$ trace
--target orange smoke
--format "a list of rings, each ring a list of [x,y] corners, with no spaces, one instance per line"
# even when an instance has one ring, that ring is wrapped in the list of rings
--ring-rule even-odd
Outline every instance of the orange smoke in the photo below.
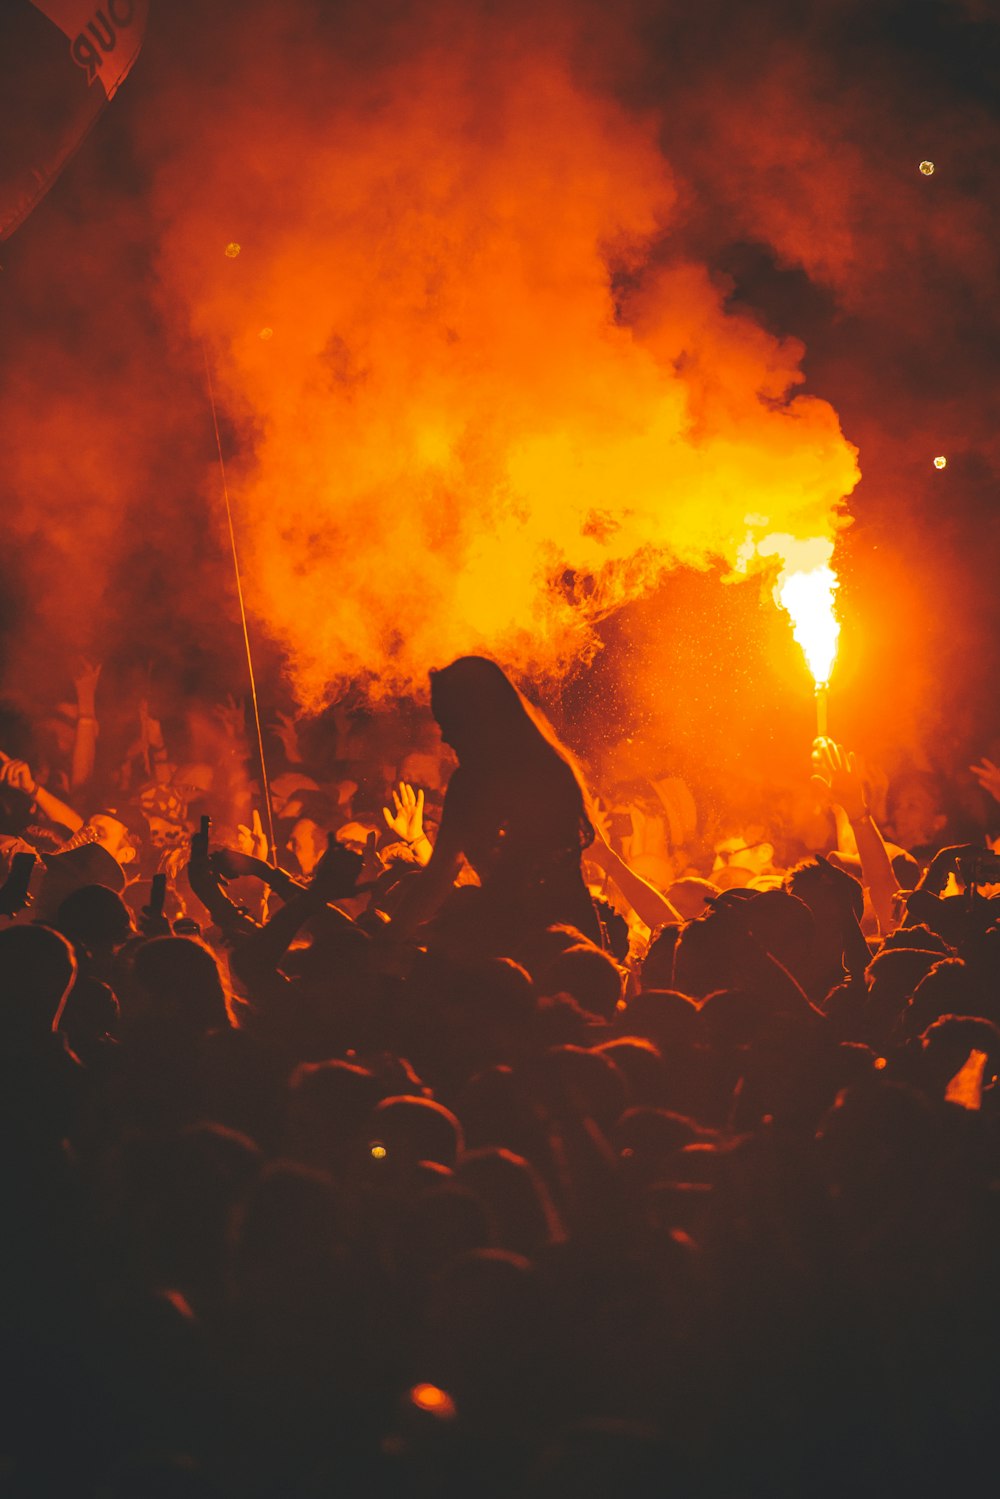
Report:
[[[259,70],[233,59],[233,85],[215,89],[155,185],[165,232],[161,271],[171,300],[189,307],[193,330],[210,345],[221,401],[246,438],[246,460],[231,476],[251,608],[285,648],[299,700],[315,708],[346,678],[369,674],[374,695],[422,684],[428,667],[467,651],[487,652],[524,671],[556,673],[593,650],[592,620],[646,589],[675,564],[737,566],[749,542],[773,532],[831,539],[842,521],[839,505],[857,480],[855,457],[827,403],[795,394],[802,350],[725,307],[726,287],[669,250],[677,196],[652,117],[636,117],[575,79],[562,38],[530,23],[452,12],[445,41],[433,27],[357,72],[295,31],[282,11],[273,35],[254,34]],[[182,110],[166,105],[174,133]]]

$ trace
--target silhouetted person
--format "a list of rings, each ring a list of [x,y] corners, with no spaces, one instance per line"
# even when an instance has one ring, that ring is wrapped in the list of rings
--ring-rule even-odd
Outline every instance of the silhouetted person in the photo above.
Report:
[[[454,748],[460,762],[448,785],[440,829],[431,860],[395,919],[405,929],[433,915],[447,898],[464,856],[479,876],[484,892],[478,916],[495,941],[512,943],[530,931],[557,923],[571,923],[598,945],[602,941],[599,923],[581,874],[581,853],[594,838],[581,782],[566,753],[541,714],[524,699],[499,666],[483,657],[463,657],[431,675],[431,706],[444,740]]]

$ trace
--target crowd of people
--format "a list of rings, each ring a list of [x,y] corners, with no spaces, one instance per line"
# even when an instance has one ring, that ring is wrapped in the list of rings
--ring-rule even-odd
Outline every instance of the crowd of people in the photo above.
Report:
[[[986,757],[970,769],[980,800],[961,826],[927,770],[887,780],[831,739],[816,740],[809,775],[783,807],[705,813],[694,787],[660,772],[600,786],[495,662],[467,656],[430,675],[431,723],[377,756],[342,714],[322,755],[293,716],[278,719],[281,756],[263,776],[242,704],[232,700],[165,729],[144,697],[113,727],[100,715],[100,667],[80,666],[75,697],[33,725],[9,715],[0,751],[0,1138],[6,1211],[0,1240],[2,1492],[158,1499],[341,1495],[729,1499],[739,1496],[949,1494],[982,1479],[997,1388],[1000,1082],[1000,768]]]

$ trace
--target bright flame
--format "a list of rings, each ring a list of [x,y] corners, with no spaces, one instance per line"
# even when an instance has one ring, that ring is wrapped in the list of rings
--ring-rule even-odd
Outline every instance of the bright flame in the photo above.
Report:
[[[936,456],[933,461],[935,469],[942,470],[947,466],[947,459],[945,455]]]
[[[804,542],[787,535],[771,535],[757,545],[757,553],[763,556],[775,555],[781,558],[783,565],[774,588],[774,599],[791,617],[795,639],[801,647],[818,690],[827,685],[836,655],[840,626],[834,608],[834,598],[839,582],[832,567],[833,541],[825,537]]]

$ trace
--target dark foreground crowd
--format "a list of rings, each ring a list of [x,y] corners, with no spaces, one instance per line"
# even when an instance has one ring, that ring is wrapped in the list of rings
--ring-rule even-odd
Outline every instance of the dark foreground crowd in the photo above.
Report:
[[[370,781],[348,753],[326,774],[304,758],[291,720],[282,721],[285,767],[255,812],[240,715],[225,709],[213,763],[174,755],[145,703],[114,772],[100,761],[95,672],[85,672],[41,763],[0,744],[0,1361],[0,1493],[148,1499],[435,1495],[514,1499],[958,1494],[995,1485],[1000,1246],[1000,869],[988,841],[1000,772],[983,760],[984,826],[955,843],[934,807],[896,806],[893,840],[882,837],[876,788],[849,753],[818,740],[812,790],[827,836],[812,852],[751,821],[700,831],[677,785],[597,798],[547,723],[490,661],[467,657],[431,676],[432,713],[453,756],[451,774],[426,741]]]

